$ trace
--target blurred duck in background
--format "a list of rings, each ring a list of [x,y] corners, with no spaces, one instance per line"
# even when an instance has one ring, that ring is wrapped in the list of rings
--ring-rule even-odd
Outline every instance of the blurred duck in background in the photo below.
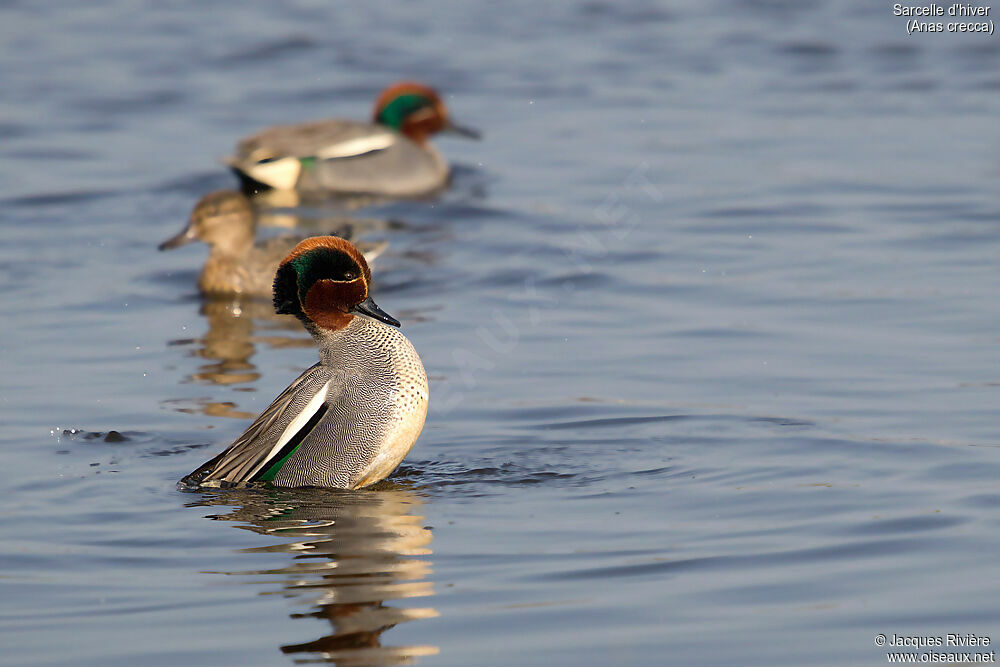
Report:
[[[329,119],[299,124],[272,126],[243,139],[238,143],[235,155],[225,160],[239,178],[244,192],[254,194],[268,190],[291,191],[314,197],[365,195],[388,197],[419,197],[433,194],[448,186],[450,171],[447,163],[427,140],[435,133],[450,133],[478,140],[480,132],[454,124],[439,94],[429,87],[413,82],[399,82],[387,88],[376,99],[372,123],[338,119]]]
[[[159,250],[172,249],[197,240],[203,241],[210,246],[210,252],[198,280],[199,289],[205,295],[226,297],[241,296],[270,299],[275,274],[283,258],[301,241],[309,235],[282,236],[255,243],[257,220],[252,204],[245,195],[237,191],[219,190],[205,195],[195,206],[186,227],[177,235],[160,244]],[[371,261],[387,248],[387,242],[355,244],[367,260]],[[350,240],[353,233],[352,225],[346,222],[331,233],[336,236]]]

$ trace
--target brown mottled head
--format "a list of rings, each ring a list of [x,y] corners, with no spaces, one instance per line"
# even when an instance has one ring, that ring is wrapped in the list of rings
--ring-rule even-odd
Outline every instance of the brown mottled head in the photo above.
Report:
[[[395,326],[400,323],[377,307],[369,296],[371,272],[361,252],[350,242],[336,236],[310,237],[300,242],[282,262],[276,274],[273,290],[275,311],[281,314],[294,314],[307,325],[311,323],[322,328],[335,331],[347,327],[358,312]]]
[[[394,84],[382,92],[376,100],[374,111],[374,122],[393,128],[418,143],[425,143],[430,135],[440,132],[449,132],[472,138],[479,138],[479,133],[474,130],[458,126],[451,121],[446,107],[437,92],[427,86],[415,82],[405,81]]]
[[[193,209],[187,225],[180,233],[164,242],[158,247],[162,251],[184,245],[195,240],[201,240],[223,251],[239,252],[254,244],[256,221],[251,203],[241,192],[228,190],[219,190],[207,194],[200,199]]]

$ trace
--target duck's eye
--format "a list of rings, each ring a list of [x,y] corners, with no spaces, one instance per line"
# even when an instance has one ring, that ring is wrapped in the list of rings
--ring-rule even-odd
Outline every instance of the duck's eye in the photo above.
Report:
[[[343,274],[343,276],[344,280],[349,281],[355,279],[356,275],[352,272],[348,271]]]

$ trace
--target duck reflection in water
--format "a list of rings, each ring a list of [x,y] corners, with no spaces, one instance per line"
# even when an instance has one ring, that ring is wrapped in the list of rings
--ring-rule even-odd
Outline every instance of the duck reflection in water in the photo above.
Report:
[[[312,340],[307,336],[302,334],[301,327],[294,318],[276,314],[270,303],[252,299],[219,300],[210,298],[203,303],[200,312],[206,319],[207,330],[200,339],[174,342],[178,344],[196,344],[193,355],[206,360],[189,379],[193,381],[224,385],[255,382],[259,377],[256,367],[250,360],[255,353],[257,344],[263,343],[275,348],[300,347],[312,347]]]
[[[290,538],[288,542],[248,549],[243,552],[291,554],[290,564],[265,570],[223,572],[257,586],[274,581],[275,574],[281,575],[279,595],[313,609],[290,615],[295,619],[327,619],[333,631],[311,642],[280,645],[283,654],[303,654],[295,662],[327,662],[344,665],[399,665],[412,663],[415,657],[438,654],[435,646],[382,646],[381,634],[400,623],[439,616],[432,607],[389,606],[386,601],[434,595],[430,561],[432,534],[418,513],[423,499],[413,492],[397,487],[378,491],[340,491],[328,489],[265,490],[255,489],[208,494],[191,506],[224,506],[232,508],[227,513],[208,516],[214,520],[237,522],[240,527],[271,537]]]

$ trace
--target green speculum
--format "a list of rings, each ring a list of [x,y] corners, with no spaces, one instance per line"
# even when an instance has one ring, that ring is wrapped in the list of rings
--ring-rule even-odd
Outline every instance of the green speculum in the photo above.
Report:
[[[259,477],[259,481],[272,481],[278,472],[291,455],[296,451],[297,448],[290,451],[271,466]]]
[[[309,420],[285,445],[278,453],[278,458],[275,463],[254,478],[253,481],[264,481],[268,482],[273,481],[275,477],[282,467],[287,461],[298,449],[304,439],[316,426],[326,413],[329,408],[325,403],[319,406],[316,412]]]

